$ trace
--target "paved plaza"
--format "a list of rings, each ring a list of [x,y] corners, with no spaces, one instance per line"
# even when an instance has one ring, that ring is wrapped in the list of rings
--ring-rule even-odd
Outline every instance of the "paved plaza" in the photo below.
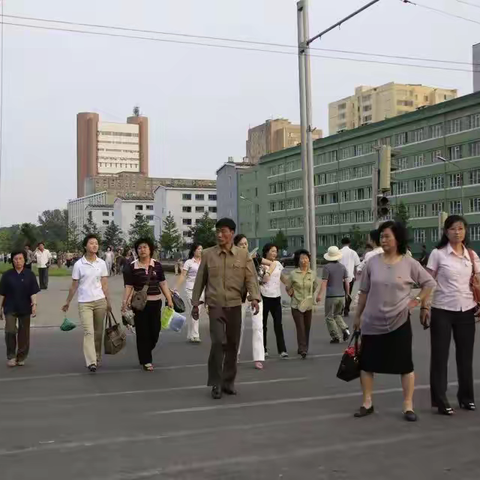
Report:
[[[370,418],[354,419],[352,414],[362,403],[359,382],[343,383],[335,375],[345,345],[330,345],[321,308],[316,314],[313,325],[310,356],[305,360],[297,358],[294,325],[288,310],[284,310],[284,324],[290,359],[280,360],[274,350],[273,324],[270,330],[271,355],[262,371],[255,370],[251,361],[251,334],[248,323],[237,382],[238,396],[213,401],[206,386],[206,364],[209,348],[207,318],[202,319],[202,345],[186,344],[185,334],[163,333],[154,356],[156,370],[152,373],[141,371],[137,363],[134,334],[129,334],[127,347],[117,356],[105,357],[101,369],[93,376],[84,368],[81,327],[65,333],[57,329],[64,317],[60,311],[69,287],[69,279],[52,277],[49,290],[39,296],[39,314],[32,332],[31,354],[25,367],[7,368],[3,359],[0,365],[0,480],[40,480],[247,479],[409,480],[424,479],[478,480],[480,476],[480,413],[460,411],[452,418],[439,416],[430,410],[428,385],[429,337],[418,324],[418,311],[414,315],[414,356],[417,374],[416,407],[420,422],[410,424],[401,417],[402,399],[399,377],[379,376],[376,383],[375,414]],[[121,278],[116,277],[110,283],[118,315],[122,288]],[[477,395],[480,399],[480,348],[477,343],[475,362]],[[77,321],[76,305],[72,304],[70,318]],[[450,381],[456,382],[454,363],[450,369]],[[449,390],[452,403],[456,395],[453,384]],[[0,355],[6,357],[2,341]]]

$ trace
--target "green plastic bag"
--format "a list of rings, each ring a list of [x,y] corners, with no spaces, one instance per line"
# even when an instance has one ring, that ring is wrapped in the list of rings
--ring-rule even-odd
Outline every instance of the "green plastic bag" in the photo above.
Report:
[[[60,327],[60,330],[65,331],[70,331],[76,328],[76,324],[74,323],[66,317],[65,318],[63,322]]]
[[[167,330],[169,329],[170,322],[175,312],[174,309],[171,308],[167,306],[163,309],[161,319],[161,325],[162,329]]]

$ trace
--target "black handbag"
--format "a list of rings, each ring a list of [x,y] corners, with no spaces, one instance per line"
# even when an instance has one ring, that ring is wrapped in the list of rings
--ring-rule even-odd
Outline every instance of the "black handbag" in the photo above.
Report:
[[[184,313],[186,310],[185,304],[181,297],[180,297],[178,293],[171,291],[172,301],[173,301],[174,311],[178,313]]]
[[[359,359],[360,355],[358,342],[359,343],[360,331],[355,331],[352,335],[349,344],[342,357],[339,368],[337,373],[337,377],[342,380],[348,382],[356,379],[360,377],[360,364]],[[355,344],[352,347],[352,342]]]

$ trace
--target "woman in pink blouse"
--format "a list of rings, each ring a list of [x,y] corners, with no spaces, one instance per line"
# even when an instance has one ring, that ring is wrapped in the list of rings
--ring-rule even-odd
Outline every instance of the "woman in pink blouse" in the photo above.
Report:
[[[453,215],[446,218],[443,235],[438,246],[430,255],[427,268],[437,281],[437,286],[434,293],[431,311],[431,354],[430,377],[432,406],[441,414],[450,415],[454,414],[447,397],[447,368],[452,332],[456,348],[456,357],[458,377],[458,388],[457,397],[460,407],[467,410],[475,411],[473,372],[473,361],[475,330],[475,314],[477,307],[470,284],[473,271],[480,275],[480,260],[476,253],[467,248],[467,223],[462,216]]]

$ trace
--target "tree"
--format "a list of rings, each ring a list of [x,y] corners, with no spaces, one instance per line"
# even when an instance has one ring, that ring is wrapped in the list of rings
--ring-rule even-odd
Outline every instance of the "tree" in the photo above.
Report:
[[[129,235],[129,242],[132,243],[136,242],[139,238],[150,238],[155,244],[153,229],[149,224],[149,222],[144,215],[139,214],[135,218],[134,222],[132,222],[131,227],[128,233]]]
[[[169,253],[181,247],[183,242],[182,237],[177,228],[176,223],[173,216],[170,212],[163,222],[163,227],[160,239],[161,248],[167,253]]]
[[[26,244],[30,245],[30,247],[34,249],[40,239],[40,234],[39,230],[37,226],[31,223],[23,223],[20,227],[17,238],[16,242],[16,246],[23,249]]]
[[[91,215],[87,215],[87,222],[83,225],[82,235],[85,237],[92,234],[94,235],[98,235],[98,237],[100,233],[98,228],[96,224],[93,220]]]
[[[351,243],[350,247],[354,250],[357,251],[363,246],[364,242],[364,237],[361,232],[360,227],[357,225],[353,225],[349,231],[348,236],[350,239]]]
[[[203,246],[203,248],[208,248],[214,246],[216,243],[216,239],[215,230],[216,220],[210,218],[207,211],[201,218],[196,225],[190,227],[191,237],[194,243],[197,243]]]
[[[394,220],[401,223],[407,228],[408,228],[409,216],[409,214],[407,206],[402,202],[398,205],[396,213],[394,217]]]
[[[80,250],[80,244],[79,237],[76,225],[74,222],[70,222],[67,226],[67,234],[64,249],[67,252],[75,252]]]
[[[68,221],[68,211],[65,209],[62,210],[58,209],[53,210],[45,210],[38,218],[40,237],[41,237],[39,241],[43,241],[47,244],[47,248],[53,251],[58,251],[63,249],[67,239]]]
[[[103,244],[104,248],[112,247],[115,251],[122,247],[125,242],[123,237],[123,233],[119,226],[112,222],[106,227],[103,238]]]
[[[288,249],[288,240],[286,236],[282,230],[279,230],[276,234],[272,239],[272,243],[276,245],[279,250],[284,250]]]
[[[0,252],[3,253],[10,252],[12,249],[12,233],[10,229],[11,228],[3,228],[1,229],[0,230]]]

